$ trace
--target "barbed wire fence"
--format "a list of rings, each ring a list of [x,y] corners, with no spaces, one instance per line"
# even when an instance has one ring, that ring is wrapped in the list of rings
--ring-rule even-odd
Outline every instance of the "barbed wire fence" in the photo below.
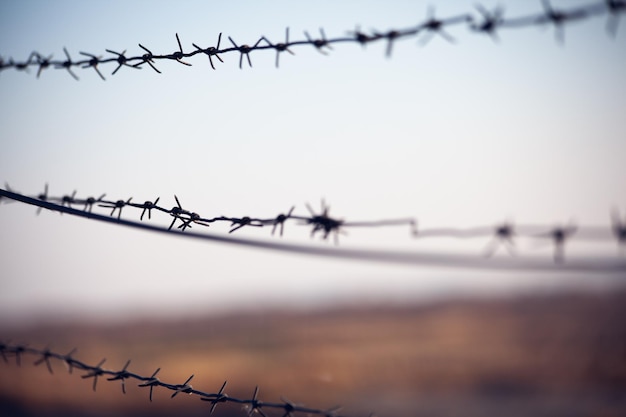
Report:
[[[92,385],[93,392],[97,389],[98,378],[104,378],[108,381],[120,381],[122,393],[126,395],[126,382],[133,380],[139,382],[138,387],[147,388],[149,401],[152,402],[155,388],[162,388],[172,391],[170,398],[174,398],[179,394],[195,395],[210,406],[209,413],[212,415],[218,405],[224,403],[233,403],[243,406],[249,417],[257,413],[264,417],[268,417],[264,410],[281,410],[283,417],[291,417],[297,415],[318,415],[328,417],[343,417],[339,412],[342,407],[338,406],[326,410],[302,406],[283,398],[278,402],[264,401],[259,398],[259,386],[256,386],[250,398],[238,398],[230,396],[226,393],[227,380],[223,383],[217,392],[208,392],[194,389],[190,383],[195,376],[191,375],[183,384],[174,384],[162,381],[157,376],[161,368],[157,368],[151,376],[145,376],[129,371],[130,360],[119,370],[114,370],[103,368],[106,359],[102,359],[97,365],[91,365],[75,358],[76,348],[66,354],[62,354],[52,351],[48,348],[42,349],[33,348],[23,344],[12,344],[8,342],[0,342],[0,355],[5,364],[14,356],[17,365],[21,366],[23,357],[27,355],[38,357],[32,364],[38,366],[44,364],[50,374],[54,374],[52,362],[57,361],[63,363],[71,375],[74,369],[85,372],[80,378],[93,380]]]
[[[328,54],[335,44],[346,43],[358,44],[363,46],[380,41],[386,41],[385,56],[391,57],[394,43],[402,39],[417,38],[420,45],[425,45],[436,35],[451,43],[456,41],[446,30],[452,26],[465,25],[472,33],[489,35],[495,42],[499,40],[498,31],[550,25],[554,27],[556,42],[564,43],[564,29],[566,25],[579,21],[602,16],[607,17],[606,29],[609,35],[615,37],[618,29],[620,16],[626,12],[626,0],[608,0],[570,9],[556,8],[547,0],[541,0],[543,10],[527,16],[505,18],[503,8],[498,6],[491,11],[481,5],[477,5],[475,11],[444,18],[437,18],[433,7],[428,9],[427,18],[415,26],[381,32],[374,30],[369,32],[363,31],[358,26],[343,37],[328,38],[323,28],[319,28],[319,37],[314,37],[304,30],[305,40],[290,41],[290,29],[286,28],[284,42],[273,43],[266,36],[260,36],[253,45],[239,43],[229,36],[230,47],[222,47],[222,32],[217,37],[216,46],[203,47],[196,43],[192,43],[194,50],[185,52],[179,35],[175,34],[178,49],[171,53],[157,54],[139,42],[138,46],[144,51],[141,55],[127,56],[127,51],[118,52],[110,49],[105,50],[112,56],[105,58],[94,53],[80,51],[79,54],[87,58],[74,61],[66,47],[62,48],[66,59],[52,60],[53,55],[48,55],[33,51],[26,60],[16,61],[12,58],[6,60],[0,55],[0,72],[9,69],[28,72],[29,68],[37,68],[37,78],[47,69],[66,70],[73,79],[80,79],[72,69],[78,68],[87,69],[92,67],[101,79],[106,80],[99,68],[101,64],[116,64],[111,75],[115,75],[121,68],[142,69],[146,64],[158,73],[162,73],[155,64],[159,61],[173,61],[186,66],[193,65],[184,60],[198,55],[207,56],[212,69],[216,69],[215,65],[217,61],[224,62],[221,55],[233,53],[239,53],[239,69],[243,68],[244,56],[250,68],[252,67],[251,52],[263,50],[271,50],[276,52],[275,66],[278,67],[281,54],[286,52],[294,56],[293,47],[312,46],[323,54]]]
[[[286,211],[270,218],[252,217],[233,217],[227,216],[205,217],[194,211],[183,208],[178,197],[174,195],[175,205],[169,209],[159,205],[160,197],[140,203],[133,202],[133,198],[106,200],[106,193],[96,197],[77,198],[76,191],[62,196],[49,196],[47,184],[43,192],[35,196],[28,196],[12,191],[7,185],[7,190],[0,189],[0,201],[16,201],[37,206],[36,214],[45,209],[124,226],[185,237],[287,252],[340,258],[419,265],[437,265],[452,267],[506,270],[622,273],[626,271],[626,257],[622,256],[626,245],[626,220],[622,221],[617,210],[612,211],[612,224],[604,227],[598,226],[579,227],[571,221],[567,225],[553,227],[542,225],[503,223],[492,226],[482,226],[467,228],[419,228],[416,218],[404,218],[364,221],[351,221],[329,216],[329,206],[322,200],[321,212],[317,213],[306,203],[309,215],[294,214],[295,206]],[[338,248],[338,237],[345,228],[371,228],[405,226],[411,239],[440,238],[470,239],[475,238],[492,238],[478,255],[461,255],[446,253],[430,253]],[[323,240],[328,240],[332,234],[336,247],[325,247],[239,238],[229,235],[243,228],[271,228],[271,235],[283,237],[285,226],[288,223],[311,228],[311,238],[319,234]],[[573,239],[598,243],[616,242],[621,250],[612,257],[587,257],[565,258],[565,245]],[[555,246],[552,259],[523,256],[517,256],[515,241],[519,238],[527,238],[546,242]],[[194,233],[190,230],[195,226],[208,227],[216,223],[225,223],[229,225],[228,235],[220,234]],[[156,226],[142,222],[152,219],[153,210],[171,217],[169,227]],[[123,208],[133,209],[139,216],[140,222],[122,219]],[[506,258],[493,256],[501,246],[510,256]],[[93,212],[94,208],[107,209],[108,215]]]
[[[15,192],[7,186],[0,190],[0,203],[16,201],[36,206],[37,215],[43,209],[124,226],[189,238],[302,254],[414,265],[437,265],[451,267],[505,270],[587,272],[625,274],[626,260],[623,256],[565,258],[565,245],[573,240],[607,243],[616,242],[623,255],[626,244],[626,221],[615,208],[612,212],[610,225],[597,227],[581,227],[571,222],[563,226],[529,225],[508,223],[468,228],[420,228],[415,218],[351,221],[331,216],[329,207],[323,200],[319,213],[306,204],[308,214],[297,214],[294,207],[273,217],[242,217],[228,216],[206,217],[183,206],[176,195],[171,209],[159,204],[160,198],[138,203],[131,198],[106,200],[106,193],[95,197],[77,197],[76,192],[59,196],[50,196],[47,185],[42,193],[31,196]],[[224,48],[225,40],[219,32],[215,46],[206,47],[199,43],[191,43],[194,49],[185,51],[179,34],[175,35],[178,49],[170,53],[155,54],[146,46],[138,44],[142,51],[139,55],[127,56],[125,51],[106,50],[110,57],[79,51],[83,59],[74,60],[67,48],[63,47],[64,59],[52,60],[53,56],[34,51],[24,60],[5,59],[0,55],[0,73],[5,70],[28,72],[34,68],[38,79],[46,69],[66,70],[74,80],[80,80],[74,69],[93,69],[102,80],[107,80],[101,71],[103,65],[114,65],[111,76],[123,69],[141,70],[147,65],[157,73],[162,73],[156,63],[171,61],[187,66],[193,65],[187,59],[197,56],[207,57],[211,68],[215,71],[217,62],[224,63],[223,55],[238,54],[238,65],[241,70],[245,61],[252,68],[251,53],[264,50],[274,51],[276,68],[284,52],[293,55],[296,47],[313,47],[322,54],[330,54],[335,44],[356,44],[363,47],[378,42],[386,42],[385,56],[391,58],[395,42],[414,38],[423,47],[436,35],[451,43],[456,42],[447,29],[463,25],[473,34],[486,35],[498,43],[500,31],[552,25],[556,41],[561,44],[565,42],[564,29],[571,23],[594,18],[607,17],[606,28],[608,35],[615,38],[621,14],[626,13],[626,1],[608,0],[574,8],[556,8],[547,0],[542,0],[542,10],[530,15],[506,18],[502,7],[490,10],[478,4],[475,11],[442,18],[436,17],[433,8],[429,9],[426,19],[415,26],[385,31],[363,31],[358,27],[341,37],[328,37],[322,27],[316,37],[305,31],[303,40],[290,40],[290,28],[285,28],[285,41],[274,43],[263,35],[251,45],[239,43],[227,35],[230,46]],[[258,413],[264,417],[269,410],[279,411],[283,417],[309,414],[331,417],[340,417],[340,406],[325,410],[301,406],[283,398],[278,403],[259,399],[259,386],[255,387],[249,398],[235,398],[226,394],[226,382],[215,392],[207,392],[192,388],[193,374],[180,385],[158,380],[159,367],[150,377],[129,371],[130,360],[120,370],[104,369],[104,360],[93,366],[75,358],[76,348],[66,354],[0,341],[0,355],[6,364],[13,357],[19,366],[25,356],[35,357],[34,366],[44,365],[53,374],[53,361],[63,363],[71,374],[75,370],[84,371],[80,378],[91,379],[94,392],[99,378],[121,383],[121,390],[125,395],[127,382],[134,381],[147,390],[150,402],[155,389],[170,390],[172,399],[180,394],[194,395],[209,406],[211,415],[219,404],[232,403],[245,407],[248,416]],[[484,238],[491,239],[478,255],[464,255],[355,249],[348,249],[335,246],[310,246],[266,240],[256,240],[236,237],[232,234],[243,228],[271,229],[271,236],[283,237],[286,224],[310,228],[311,237],[320,236],[324,240],[334,239],[335,243],[343,230],[360,227],[407,227],[410,240],[439,237],[462,239]],[[515,241],[520,238],[542,240],[554,246],[553,256],[549,259],[517,256]],[[222,223],[230,226],[227,234],[194,233],[193,226],[207,227]],[[148,222],[158,212],[171,221],[168,227],[156,226]],[[140,221],[130,221],[121,216],[132,209]],[[502,247],[511,257],[493,257]]]

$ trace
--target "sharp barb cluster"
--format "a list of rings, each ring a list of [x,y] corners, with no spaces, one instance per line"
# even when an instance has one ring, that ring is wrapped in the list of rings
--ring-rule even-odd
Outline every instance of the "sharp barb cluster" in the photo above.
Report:
[[[107,359],[102,359],[97,365],[93,366],[88,366],[84,369],[88,372],[80,377],[83,379],[93,378],[93,382],[92,387],[93,391],[95,392],[97,388],[97,382],[99,377],[110,373],[105,371],[102,366]],[[77,361],[75,361],[74,365],[77,366]]]
[[[212,58],[214,55],[221,63],[225,62],[220,57],[218,54],[220,46],[222,34],[221,32],[218,36],[217,46],[213,47],[209,47],[204,49],[200,47],[194,43],[192,45],[199,51],[206,54],[207,55],[212,69],[215,70],[215,67],[213,63]]]
[[[344,43],[354,43],[362,46],[379,41],[385,42],[384,56],[391,57],[394,44],[401,39],[417,39],[419,45],[426,46],[435,35],[453,44],[457,41],[448,31],[454,26],[465,25],[471,33],[486,34],[496,41],[500,41],[500,31],[507,29],[516,29],[536,26],[553,27],[557,43],[564,44],[565,34],[565,27],[571,23],[596,17],[607,17],[606,30],[610,37],[616,37],[621,15],[626,13],[626,0],[605,0],[578,7],[555,8],[549,0],[537,0],[538,12],[529,15],[514,17],[505,17],[504,7],[498,6],[491,10],[480,4],[476,5],[474,10],[451,17],[436,17],[434,7],[429,7],[425,19],[416,25],[405,28],[397,28],[381,32],[374,30],[364,33],[358,25],[355,30],[348,32],[348,36],[329,38],[321,27],[319,37],[312,37],[308,31],[303,31],[304,39],[291,40],[289,27],[285,29],[285,42],[273,43],[266,36],[262,36],[253,44],[239,44],[231,36],[227,36],[232,46],[220,49],[222,33],[218,34],[217,45],[205,48],[196,43],[191,43],[195,49],[185,52],[179,34],[175,34],[178,49],[170,53],[156,54],[139,42],[138,46],[144,51],[138,55],[126,56],[126,50],[120,52],[110,49],[104,50],[113,56],[104,58],[100,55],[88,52],[78,52],[85,58],[74,61],[67,49],[63,48],[65,59],[53,60],[53,55],[42,54],[36,51],[31,53],[26,60],[17,61],[12,58],[6,60],[0,55],[0,71],[10,69],[28,73],[30,67],[37,68],[36,75],[39,79],[44,71],[50,68],[66,70],[73,79],[79,80],[73,68],[92,68],[104,82],[105,78],[98,67],[103,64],[117,64],[111,75],[115,74],[123,67],[141,69],[146,63],[157,73],[162,73],[155,65],[157,61],[167,60],[174,61],[186,66],[193,65],[185,59],[199,55],[208,55],[210,67],[215,70],[213,56],[223,63],[222,55],[235,52],[239,53],[239,69],[243,68],[244,56],[250,68],[252,65],[250,54],[258,50],[270,50],[275,52],[275,66],[278,67],[281,53],[286,52],[295,56],[294,47],[309,45],[314,47],[321,53],[325,55],[333,50],[333,44]]]
[[[129,366],[131,361],[129,359],[124,366],[120,371],[118,371],[116,375],[111,377],[112,378],[107,378],[108,381],[114,381],[118,380],[121,381],[121,386],[123,395],[124,394],[126,394],[125,384],[125,380],[129,378],[131,374],[127,371],[128,366]]]
[[[148,378],[142,379],[145,381],[137,386],[140,387],[149,387],[149,401],[152,402],[153,398],[153,390],[155,386],[160,386],[164,384],[155,376],[160,372],[161,368],[157,368],[155,372]]]

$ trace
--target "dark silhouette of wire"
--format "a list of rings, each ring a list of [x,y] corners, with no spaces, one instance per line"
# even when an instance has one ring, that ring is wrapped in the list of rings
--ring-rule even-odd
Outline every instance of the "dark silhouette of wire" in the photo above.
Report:
[[[32,348],[22,344],[11,344],[0,341],[0,357],[8,364],[9,358],[14,357],[17,365],[21,366],[23,357],[27,354],[38,358],[33,364],[37,366],[45,363],[49,372],[53,374],[52,360],[64,363],[71,375],[74,369],[86,372],[80,378],[85,379],[93,379],[92,388],[96,392],[98,378],[104,378],[108,381],[120,381],[122,393],[126,395],[126,381],[133,380],[139,382],[138,387],[149,388],[149,400],[152,401],[154,388],[161,388],[172,391],[171,399],[182,393],[199,397],[202,401],[210,403],[209,413],[212,414],[219,403],[233,403],[242,405],[248,409],[248,417],[254,413],[267,417],[264,410],[271,409],[283,410],[285,416],[297,413],[301,415],[313,415],[341,417],[337,412],[340,407],[335,407],[326,410],[301,406],[287,401],[275,402],[264,401],[259,399],[260,387],[256,386],[250,398],[236,398],[225,393],[227,382],[224,382],[218,392],[207,392],[195,389],[190,383],[194,375],[189,376],[183,384],[172,384],[160,380],[156,377],[161,368],[157,369],[151,376],[145,376],[129,371],[130,360],[119,370],[110,370],[102,367],[107,359],[102,359],[97,365],[90,365],[77,359],[73,356],[78,349],[74,349],[65,355],[51,351],[49,348],[41,349]]]
[[[53,203],[50,196],[43,200],[0,189],[0,197],[7,198],[51,210],[109,223],[181,237],[293,253],[363,261],[393,263],[418,266],[436,266],[458,268],[473,268],[489,270],[545,271],[615,273],[625,274],[626,270],[626,259],[622,257],[578,257],[565,260],[563,254],[563,243],[575,235],[567,229],[528,225],[523,230],[538,239],[551,239],[555,246],[555,262],[549,259],[533,257],[519,257],[501,258],[443,253],[338,248],[334,247],[324,247],[241,238],[207,233],[183,232],[193,224],[208,226],[215,221],[230,221],[234,227],[249,225],[253,218],[233,218],[222,216],[209,219],[183,209],[177,199],[177,205],[170,210],[152,204],[151,208],[168,214],[173,217],[172,224],[167,228],[125,220],[114,214],[119,207],[130,207],[145,210],[146,204],[135,204],[126,199],[113,202],[103,201],[102,206],[114,209],[108,216]],[[321,232],[326,238],[332,233],[338,233],[340,227],[349,227],[351,223],[329,217],[328,208],[323,202],[321,215],[313,213],[310,217],[282,214],[273,219],[255,219],[258,227],[284,225],[285,220],[298,220],[313,229],[312,233]],[[506,235],[511,239],[514,233],[512,228],[505,234],[499,226],[494,228],[484,227],[465,229],[455,229],[451,228],[418,230],[413,232],[418,237],[452,237],[463,238],[493,236],[501,238]],[[626,243],[621,224],[613,224],[612,228],[589,228],[583,237],[590,241],[606,240],[616,238],[619,244]],[[372,222],[354,222],[355,227],[397,225],[394,221],[376,221]],[[182,223],[177,230],[171,228],[178,219]],[[81,204],[82,200],[72,197],[72,203]],[[411,226],[416,224],[410,218]]]
[[[504,16],[504,9],[499,6],[491,11],[478,3],[475,10],[454,16],[442,18],[436,17],[434,7],[428,7],[426,20],[411,27],[380,32],[375,30],[369,33],[364,32],[358,27],[346,37],[328,38],[323,29],[320,29],[320,38],[314,38],[304,30],[305,40],[290,41],[289,28],[285,29],[285,42],[271,43],[266,36],[262,36],[251,45],[236,43],[232,37],[227,36],[233,47],[220,48],[222,34],[220,33],[215,47],[202,48],[196,43],[192,43],[195,49],[188,52],[184,51],[179,35],[175,34],[178,48],[175,52],[164,54],[155,54],[141,43],[137,45],[146,53],[134,56],[126,56],[126,50],[119,52],[109,49],[105,49],[111,56],[104,58],[100,55],[86,52],[79,53],[88,59],[74,61],[64,46],[63,50],[66,60],[52,60],[52,55],[46,55],[35,51],[31,53],[25,61],[15,61],[12,57],[5,61],[0,55],[0,71],[8,69],[27,72],[32,67],[37,67],[37,79],[43,71],[50,68],[66,70],[75,80],[79,79],[72,68],[93,68],[101,79],[106,80],[99,69],[99,65],[113,63],[117,64],[111,75],[113,75],[123,68],[141,69],[146,64],[158,73],[162,73],[155,65],[157,61],[167,60],[174,61],[186,66],[193,65],[183,59],[192,57],[198,54],[208,55],[210,67],[215,69],[213,56],[223,63],[221,55],[235,52],[239,53],[239,69],[243,68],[244,55],[250,67],[252,67],[250,53],[259,50],[274,50],[276,54],[275,64],[278,68],[280,53],[287,52],[294,55],[293,47],[306,45],[314,47],[324,55],[333,49],[332,45],[340,43],[356,43],[362,46],[379,41],[386,41],[385,56],[391,57],[393,44],[400,39],[416,38],[423,47],[436,35],[451,43],[455,43],[455,39],[446,31],[450,27],[463,24],[467,26],[471,33],[485,33],[495,40],[500,40],[499,32],[504,29],[517,29],[535,26],[554,26],[557,43],[564,44],[564,26],[574,22],[602,16],[607,16],[606,30],[609,36],[616,37],[621,14],[626,13],[626,0],[605,0],[574,8],[556,8],[547,0],[540,0],[541,11],[529,15],[509,18]]]

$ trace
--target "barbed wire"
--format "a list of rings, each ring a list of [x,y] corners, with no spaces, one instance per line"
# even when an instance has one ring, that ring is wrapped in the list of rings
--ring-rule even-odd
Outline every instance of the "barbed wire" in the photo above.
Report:
[[[79,79],[72,68],[93,68],[101,79],[106,80],[99,68],[100,64],[117,64],[110,75],[115,75],[121,68],[140,69],[147,64],[158,73],[162,73],[156,66],[157,61],[175,61],[186,66],[193,65],[183,59],[201,55],[207,55],[211,68],[215,70],[213,57],[223,63],[222,55],[230,53],[239,53],[239,69],[243,68],[243,57],[252,68],[251,53],[260,50],[272,50],[276,52],[275,66],[278,67],[281,54],[285,51],[294,56],[293,47],[312,46],[324,55],[333,49],[332,45],[342,43],[356,43],[362,46],[379,41],[386,41],[385,56],[391,57],[394,43],[400,39],[417,38],[420,45],[425,45],[436,35],[453,44],[456,40],[447,31],[448,27],[465,24],[471,33],[486,34],[495,41],[499,41],[499,29],[518,29],[541,25],[550,25],[554,27],[556,41],[564,44],[564,26],[574,22],[601,16],[607,16],[606,30],[610,36],[615,37],[618,29],[619,19],[622,13],[626,13],[626,0],[606,0],[575,8],[556,8],[547,0],[541,0],[542,11],[524,16],[509,18],[504,18],[504,9],[499,6],[490,11],[479,3],[475,11],[444,18],[436,18],[434,7],[429,7],[426,19],[417,25],[402,29],[392,29],[382,32],[375,30],[369,32],[361,31],[359,26],[348,32],[348,36],[328,38],[323,28],[319,29],[320,37],[312,37],[307,30],[303,32],[306,39],[302,40],[290,41],[290,30],[286,28],[284,42],[273,43],[265,35],[259,38],[251,45],[238,43],[229,35],[228,40],[232,46],[220,48],[222,41],[222,33],[218,34],[216,46],[202,47],[195,43],[191,43],[195,50],[185,52],[178,33],[175,34],[178,48],[173,53],[156,54],[140,43],[138,45],[145,53],[134,56],[126,56],[127,50],[120,52],[109,49],[105,49],[112,57],[104,58],[100,55],[81,51],[78,53],[87,58],[74,61],[67,49],[63,48],[65,60],[53,60],[51,55],[44,55],[34,50],[25,61],[15,61],[12,57],[5,61],[0,55],[0,71],[10,69],[28,72],[29,68],[37,68],[37,79],[46,68],[66,70],[75,80]]]
[[[329,207],[322,199],[322,211],[318,214],[306,203],[310,216],[294,214],[295,205],[289,211],[270,218],[220,216],[216,217],[204,217],[196,212],[183,208],[178,197],[174,196],[176,203],[170,210],[158,205],[161,197],[136,204],[131,198],[106,201],[104,193],[97,197],[77,198],[76,191],[62,196],[49,196],[47,183],[43,192],[35,196],[28,196],[15,192],[7,186],[7,190],[0,189],[0,201],[13,200],[37,206],[37,214],[44,209],[130,227],[187,237],[286,252],[342,258],[399,263],[415,265],[437,265],[453,267],[537,271],[626,272],[626,257],[579,257],[565,261],[564,251],[566,243],[574,239],[591,242],[617,242],[622,253],[626,247],[626,220],[622,221],[617,210],[611,212],[612,224],[606,227],[596,226],[579,227],[574,223],[553,227],[542,225],[515,225],[511,222],[488,226],[465,228],[418,228],[418,221],[413,218],[392,219],[369,221],[349,221],[329,216]],[[338,236],[346,228],[404,226],[409,228],[409,235],[414,239],[442,237],[462,239],[477,238],[491,238],[479,256],[449,254],[337,248]],[[237,238],[230,235],[243,227],[270,228],[273,236],[278,229],[281,238],[287,221],[311,228],[311,238],[319,232],[323,241],[334,235],[335,248]],[[554,254],[552,259],[515,256],[515,240],[523,237],[546,242],[554,245]],[[189,231],[196,225],[207,227],[220,222],[228,223],[230,228],[228,235],[197,233]],[[152,210],[168,215],[172,220],[167,228],[144,223],[143,219],[152,220]],[[138,212],[140,223],[122,219],[122,210],[127,207]],[[506,258],[493,256],[501,246],[512,256]],[[98,214],[93,211],[94,206],[112,210],[106,215]]]
[[[162,368],[158,368],[151,376],[143,376],[128,370],[131,361],[129,359],[120,370],[111,370],[102,367],[107,359],[102,359],[97,365],[90,365],[75,358],[76,348],[64,355],[53,351],[48,348],[40,349],[33,348],[23,344],[15,344],[0,342],[0,356],[5,363],[9,363],[9,358],[13,356],[17,365],[21,367],[23,356],[28,355],[39,357],[32,365],[38,366],[44,364],[50,374],[54,374],[51,360],[56,360],[63,363],[71,375],[75,369],[86,372],[80,378],[87,379],[93,379],[92,386],[94,392],[97,388],[98,378],[102,377],[109,381],[120,381],[122,393],[126,395],[126,381],[135,380],[139,382],[138,387],[149,388],[148,393],[149,401],[152,402],[154,389],[160,387],[172,391],[170,398],[174,398],[179,394],[196,395],[202,402],[208,402],[210,406],[209,413],[212,414],[220,403],[232,403],[242,405],[247,411],[248,417],[256,413],[266,417],[265,410],[271,409],[284,411],[283,417],[294,417],[296,413],[329,417],[343,417],[338,413],[342,407],[337,406],[326,410],[302,406],[281,397],[281,402],[264,401],[259,399],[259,385],[256,386],[250,398],[238,398],[230,396],[225,392],[227,381],[223,383],[217,392],[207,392],[192,388],[190,383],[195,375],[191,375],[183,384],[174,384],[162,381],[157,376]]]

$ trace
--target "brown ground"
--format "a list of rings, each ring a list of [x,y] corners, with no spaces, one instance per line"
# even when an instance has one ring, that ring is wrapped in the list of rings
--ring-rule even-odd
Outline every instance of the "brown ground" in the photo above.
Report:
[[[160,366],[160,380],[178,385],[194,373],[193,388],[215,392],[227,378],[227,395],[250,398],[256,384],[260,385],[260,400],[279,401],[281,396],[316,409],[344,405],[341,414],[367,417],[371,411],[378,416],[626,416],[626,290],[608,294],[568,294],[485,301],[452,301],[416,306],[337,310],[320,313],[269,313],[167,322],[136,322],[123,325],[57,325],[26,329],[0,330],[0,339],[26,342],[41,349],[47,345],[63,354],[78,346],[76,358],[94,365],[106,356],[105,368],[118,370],[131,357],[130,371],[148,376]],[[147,390],[129,381],[126,395],[122,395],[119,383],[100,379],[95,394],[91,388],[91,380],[80,379],[80,373],[69,375],[60,362],[53,362],[54,375],[49,375],[44,366],[33,366],[36,357],[26,356],[20,369],[11,357],[8,364],[0,360],[0,416],[106,416],[208,415],[209,406],[194,396],[180,395],[171,400],[165,388],[155,389],[154,401],[149,403]],[[238,405],[219,405],[215,416],[246,416]]]

